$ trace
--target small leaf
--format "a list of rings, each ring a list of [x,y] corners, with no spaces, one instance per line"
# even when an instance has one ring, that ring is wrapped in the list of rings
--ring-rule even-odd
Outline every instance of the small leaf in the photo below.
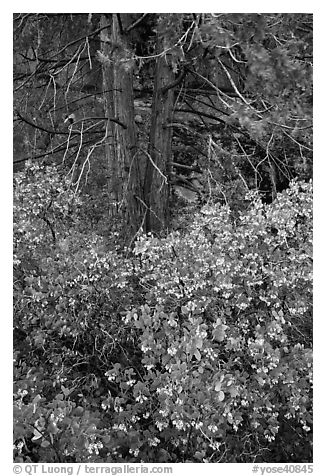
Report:
[[[203,344],[203,339],[201,338],[197,338],[196,341],[196,345],[197,349],[201,349]]]
[[[46,448],[50,446],[51,444],[49,441],[45,440],[43,440],[41,444],[41,447]]]
[[[32,441],[36,441],[41,438],[42,438],[43,435],[36,429],[34,429],[34,435],[32,439]]]
[[[202,460],[205,456],[205,452],[203,451],[196,451],[194,455],[194,458],[198,460]]]
[[[221,381],[218,381],[215,385],[215,391],[219,392],[221,388]]]
[[[37,404],[42,398],[39,394],[35,396],[32,402],[33,404]]]
[[[218,399],[221,403],[224,399],[225,397],[225,395],[223,391],[220,391],[218,395]]]
[[[231,387],[229,390],[231,397],[236,397],[238,394],[238,389],[237,391],[236,387]]]
[[[47,430],[50,434],[54,434],[54,435],[58,433],[59,430],[54,422],[50,422],[47,428]]]
[[[65,397],[69,396],[69,394],[70,394],[72,390],[70,390],[66,388],[65,388],[62,384],[61,389]]]

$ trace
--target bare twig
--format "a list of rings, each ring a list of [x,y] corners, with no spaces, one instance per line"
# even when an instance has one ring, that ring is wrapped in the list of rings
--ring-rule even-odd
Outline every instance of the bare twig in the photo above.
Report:
[[[164,183],[166,184],[168,183],[168,179],[167,178],[158,167],[155,163],[150,155],[147,151],[142,149],[143,152],[147,157],[150,161],[153,166],[159,173],[163,178],[164,179]]]
[[[186,75],[186,71],[184,68],[183,70],[178,77],[174,81],[167,85],[161,88],[162,95],[163,94],[164,94],[170,89],[174,88],[180,84],[182,82]]]
[[[143,14],[135,21],[129,26],[125,29],[126,34],[127,33],[129,32],[137,26],[148,14],[149,13],[145,13]]]
[[[234,90],[240,99],[248,106],[253,109],[251,105],[244,97],[239,91],[234,82],[232,77],[229,72],[220,59],[218,59],[218,61],[228,78]]]

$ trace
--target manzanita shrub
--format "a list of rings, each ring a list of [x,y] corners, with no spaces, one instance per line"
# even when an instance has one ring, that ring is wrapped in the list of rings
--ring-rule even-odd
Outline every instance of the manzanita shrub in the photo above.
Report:
[[[61,177],[55,168],[28,165],[25,171],[16,176],[15,190],[14,425],[14,459],[19,462],[309,462],[312,458],[312,184],[294,182],[268,206],[256,194],[248,196],[246,209],[235,216],[228,207],[213,204],[204,206],[182,232],[171,231],[165,238],[140,235],[131,254],[119,252],[112,246],[113,238],[98,236],[81,222],[83,200],[73,192],[67,179]]]

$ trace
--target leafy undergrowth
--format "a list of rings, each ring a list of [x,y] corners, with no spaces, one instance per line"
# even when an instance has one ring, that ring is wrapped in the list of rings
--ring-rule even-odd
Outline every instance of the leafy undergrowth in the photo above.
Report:
[[[246,210],[234,221],[227,207],[205,205],[183,232],[172,232],[163,238],[140,236],[130,256],[109,248],[101,237],[87,230],[81,218],[82,199],[74,194],[55,169],[28,165],[27,169],[15,176],[14,342],[14,460],[21,462],[311,462],[312,456],[312,185],[295,182],[271,204],[265,205],[253,194]]]

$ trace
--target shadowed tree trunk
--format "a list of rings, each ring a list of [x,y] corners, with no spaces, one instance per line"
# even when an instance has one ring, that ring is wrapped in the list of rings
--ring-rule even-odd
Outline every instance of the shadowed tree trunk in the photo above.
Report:
[[[106,153],[108,164],[108,186],[110,201],[110,209],[113,215],[119,214],[124,224],[126,241],[132,238],[141,225],[144,215],[144,207],[142,198],[142,188],[140,172],[138,165],[134,114],[133,79],[134,60],[128,44],[128,40],[123,31],[123,20],[127,20],[127,14],[111,14],[111,28],[105,28],[101,33],[102,50],[100,54],[103,67],[103,86],[106,115],[107,119],[106,140]],[[108,25],[108,18],[103,15],[101,21],[101,27]]]
[[[169,222],[169,209],[168,205],[169,197],[169,181],[171,157],[172,129],[171,125],[173,113],[174,96],[173,89],[168,87],[173,83],[174,75],[171,67],[169,64],[169,53],[161,55],[157,58],[155,72],[150,135],[149,152],[146,170],[144,192],[147,207],[146,214],[146,221],[145,232],[153,231],[156,232],[167,227]],[[157,54],[161,53],[167,49],[166,37],[164,37],[163,22],[158,24],[157,43]],[[164,14],[161,19],[164,21]]]

